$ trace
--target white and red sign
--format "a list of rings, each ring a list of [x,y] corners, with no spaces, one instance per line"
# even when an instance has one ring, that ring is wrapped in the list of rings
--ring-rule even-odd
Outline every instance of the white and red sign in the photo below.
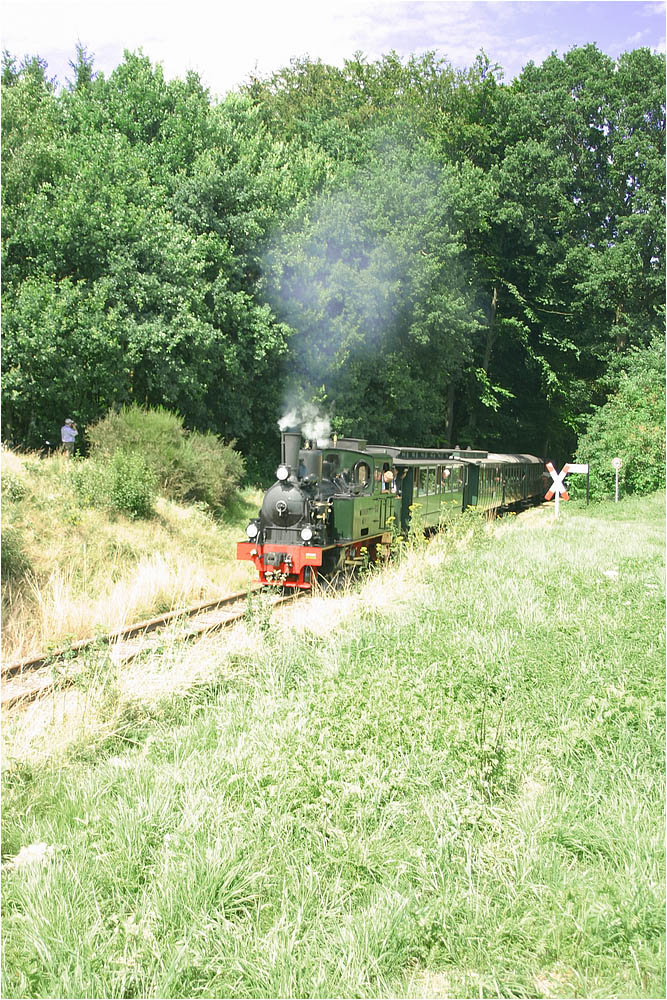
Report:
[[[547,462],[546,467],[553,481],[553,485],[549,489],[545,495],[545,500],[550,500],[555,497],[556,507],[556,516],[558,516],[558,507],[559,499],[569,500],[569,494],[566,489],[564,483],[565,476],[571,473],[589,474],[589,464],[566,463],[560,473],[557,473],[555,468],[551,462]]]
[[[545,495],[545,500],[550,500],[555,496],[561,497],[564,500],[569,500],[569,495],[566,490],[563,481],[569,469],[568,463],[564,466],[560,473],[557,473],[555,468],[551,462],[547,462],[546,467],[552,478],[554,484],[549,489]]]
[[[550,501],[554,496],[563,500],[570,500],[570,495],[565,488],[564,479],[571,472],[581,472],[588,475],[588,465],[574,462],[566,462],[561,471],[557,473],[552,462],[547,462],[547,469],[554,482],[543,498]]]

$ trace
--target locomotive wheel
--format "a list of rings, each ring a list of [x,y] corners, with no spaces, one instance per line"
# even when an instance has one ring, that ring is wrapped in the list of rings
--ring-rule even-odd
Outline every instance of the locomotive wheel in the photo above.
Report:
[[[342,589],[348,577],[347,571],[345,565],[345,560],[346,552],[343,548],[330,551],[325,554],[325,561],[320,572],[318,573],[317,580],[324,592],[334,592]]]

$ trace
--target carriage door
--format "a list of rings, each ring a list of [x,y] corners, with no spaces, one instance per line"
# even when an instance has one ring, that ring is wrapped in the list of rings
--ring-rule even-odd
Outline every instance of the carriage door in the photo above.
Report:
[[[381,496],[379,507],[379,525],[380,529],[386,528],[389,518],[394,515],[394,494],[390,492],[386,492]]]

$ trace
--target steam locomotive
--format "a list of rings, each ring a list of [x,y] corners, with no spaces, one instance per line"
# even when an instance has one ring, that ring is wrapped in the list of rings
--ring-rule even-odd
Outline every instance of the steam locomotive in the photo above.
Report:
[[[489,453],[484,451],[370,445],[363,439],[343,438],[303,444],[300,429],[283,432],[281,439],[281,462],[276,471],[276,481],[265,493],[260,511],[247,526],[247,540],[237,544],[237,559],[253,561],[262,584],[307,589],[320,577],[329,578],[366,560],[375,561],[383,548],[390,545],[395,530],[407,531],[415,515],[427,530],[441,524],[443,507],[461,512],[471,507],[481,511],[517,509],[539,501],[544,496],[543,461],[533,456]]]

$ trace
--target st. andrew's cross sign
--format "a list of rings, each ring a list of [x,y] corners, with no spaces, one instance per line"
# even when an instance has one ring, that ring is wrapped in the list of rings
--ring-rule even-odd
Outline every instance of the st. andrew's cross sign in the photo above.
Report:
[[[550,500],[555,497],[555,512],[557,518],[559,507],[559,499],[561,498],[565,501],[569,500],[569,494],[566,489],[564,483],[565,476],[571,473],[582,473],[589,474],[589,468],[588,464],[584,464],[566,463],[560,473],[557,473],[555,468],[551,462],[547,462],[546,467],[553,481],[553,485],[550,487],[545,495],[545,500]],[[588,481],[587,483],[587,503],[588,501]]]

